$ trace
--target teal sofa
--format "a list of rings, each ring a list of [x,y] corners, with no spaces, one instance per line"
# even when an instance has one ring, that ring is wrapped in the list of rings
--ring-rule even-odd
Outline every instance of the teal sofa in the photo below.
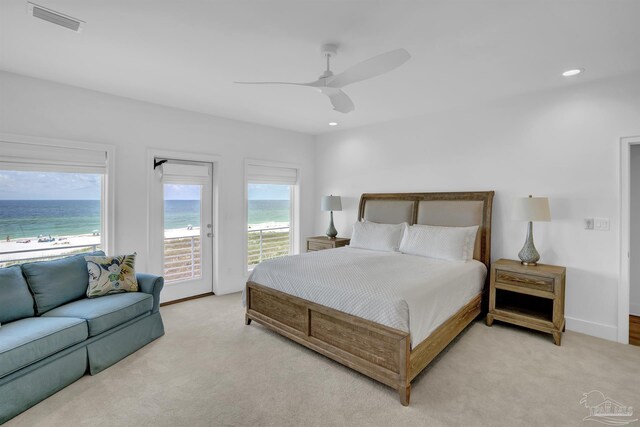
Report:
[[[35,262],[0,269],[0,425],[8,420],[87,374],[95,375],[164,334],[164,328],[159,309],[160,292],[164,284],[163,277],[138,273],[139,292],[119,293],[91,299],[86,298],[88,273],[84,256],[89,255],[103,256],[104,252],[98,251],[51,261]]]

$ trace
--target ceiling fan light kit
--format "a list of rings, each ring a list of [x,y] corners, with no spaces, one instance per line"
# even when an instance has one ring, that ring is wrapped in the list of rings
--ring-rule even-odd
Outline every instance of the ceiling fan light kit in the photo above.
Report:
[[[319,76],[318,80],[307,83],[281,82],[233,82],[240,84],[281,84],[303,86],[315,88],[319,92],[328,96],[334,110],[343,113],[349,113],[355,109],[354,103],[341,88],[347,85],[369,79],[388,72],[400,66],[410,59],[410,54],[404,49],[397,49],[378,55],[360,63],[336,75],[331,70],[330,64],[331,58],[337,55],[338,46],[335,44],[325,44],[321,46],[321,53],[326,57],[326,70]]]

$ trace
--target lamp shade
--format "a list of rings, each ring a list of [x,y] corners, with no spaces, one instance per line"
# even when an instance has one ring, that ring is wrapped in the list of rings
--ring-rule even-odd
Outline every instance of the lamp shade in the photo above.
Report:
[[[513,219],[523,221],[542,221],[546,222],[551,221],[550,211],[548,198],[544,197],[532,197],[530,196],[526,198],[519,198],[515,200],[513,214]]]
[[[323,196],[321,202],[321,211],[341,211],[342,209],[341,200],[341,196],[335,196],[332,195],[328,196]]]

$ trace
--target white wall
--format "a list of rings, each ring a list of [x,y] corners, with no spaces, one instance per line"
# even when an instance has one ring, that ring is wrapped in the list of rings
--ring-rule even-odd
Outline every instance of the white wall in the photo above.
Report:
[[[492,259],[516,258],[525,238],[525,224],[509,219],[513,198],[531,194],[550,198],[553,221],[534,225],[536,244],[544,263],[567,266],[566,315],[568,329],[616,340],[619,263],[619,137],[640,134],[640,74],[586,85],[572,85],[565,89],[519,97],[483,106],[469,106],[464,109],[330,133],[317,137],[316,154],[316,208],[321,195],[335,194],[343,197],[343,212],[335,213],[335,222],[341,236],[350,236],[350,225],[356,220],[359,195],[364,192],[450,191],[495,190],[492,245]],[[587,217],[608,217],[611,221],[611,232],[583,230],[583,220]],[[316,232],[325,230],[328,220],[327,215],[317,212]]]
[[[631,235],[630,244],[630,313],[635,315],[640,316],[640,145],[632,145],[630,152],[630,191],[631,195],[630,202]]]
[[[141,270],[147,264],[147,221],[146,172],[139,165],[144,164],[147,148],[208,153],[221,156],[220,185],[220,241],[218,294],[241,290],[245,279],[243,265],[243,167],[245,157],[301,164],[301,236],[323,233],[329,218],[319,211],[319,197],[326,194],[342,194],[344,211],[335,213],[335,223],[341,235],[350,235],[350,225],[355,219],[359,195],[363,192],[495,190],[492,258],[515,258],[525,238],[525,225],[508,218],[513,197],[531,194],[550,197],[553,222],[535,225],[536,244],[544,262],[568,267],[566,315],[570,329],[616,340],[619,246],[619,137],[640,134],[640,74],[586,85],[574,85],[563,90],[524,96],[493,104],[331,133],[314,138],[296,133],[159,106],[8,73],[0,71],[0,132],[110,144],[117,146],[116,179],[116,252],[138,251]],[[611,232],[584,231],[582,224],[583,217],[610,217]]]
[[[202,153],[220,156],[219,185],[219,275],[215,291],[220,294],[242,290],[246,277],[246,270],[243,266],[243,235],[246,231],[243,221],[244,198],[244,158],[250,158],[295,163],[301,166],[301,236],[311,235],[313,228],[313,195],[314,183],[313,138],[302,134],[160,106],[4,72],[0,72],[0,132],[116,145],[116,176],[115,253],[138,252],[138,269],[144,271],[148,262],[147,173],[145,169],[147,148]]]

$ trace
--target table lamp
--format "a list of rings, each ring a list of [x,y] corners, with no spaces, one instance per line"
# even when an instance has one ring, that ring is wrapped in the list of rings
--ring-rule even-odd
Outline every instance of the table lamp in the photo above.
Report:
[[[328,228],[325,234],[331,239],[335,239],[338,234],[333,222],[333,211],[342,211],[341,200],[341,196],[335,196],[331,195],[329,196],[323,196],[321,202],[321,211],[330,211],[330,223]]]
[[[548,197],[535,197],[530,196],[526,198],[519,198],[515,200],[513,216],[515,220],[528,221],[528,229],[525,243],[518,255],[523,265],[530,265],[535,266],[540,259],[540,255],[534,246],[533,231],[533,221],[542,221],[547,222],[551,221]]]

